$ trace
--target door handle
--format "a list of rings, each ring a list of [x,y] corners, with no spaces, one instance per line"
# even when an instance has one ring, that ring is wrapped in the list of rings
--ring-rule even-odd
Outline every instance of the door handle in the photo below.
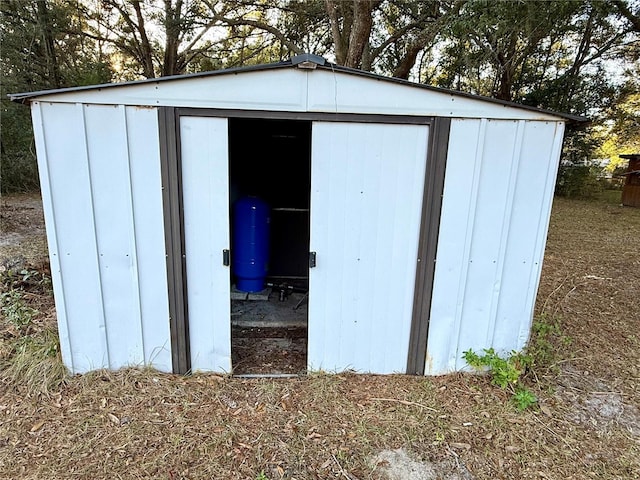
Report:
[[[310,252],[309,253],[309,268],[313,268],[316,267],[316,252],[312,252],[314,251]]]
[[[223,249],[223,265],[225,266],[229,266],[230,264],[230,250],[228,249]]]

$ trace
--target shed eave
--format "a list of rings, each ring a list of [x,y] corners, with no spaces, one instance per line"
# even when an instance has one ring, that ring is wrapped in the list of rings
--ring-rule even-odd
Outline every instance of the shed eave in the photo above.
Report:
[[[318,69],[347,73],[379,80],[427,90],[444,94],[488,102],[506,107],[519,109],[536,112],[546,115],[554,116],[563,120],[567,120],[571,123],[578,123],[583,124],[590,123],[590,119],[583,116],[558,112],[546,109],[480,95],[423,84],[416,83],[411,81],[395,77],[389,77],[362,70],[331,64],[319,66]]]
[[[290,68],[292,65],[291,61],[282,62],[251,66],[239,67],[210,71],[187,74],[166,76],[155,78],[129,81],[125,82],[111,83],[61,88],[11,94],[7,94],[10,100],[17,103],[28,104],[32,101],[48,96],[60,94],[125,87],[137,85],[150,84],[165,82],[178,81],[187,79],[252,72]]]
[[[342,73],[396,84],[463,98],[471,99],[504,106],[506,108],[511,108],[540,113],[546,120],[550,116],[569,123],[578,124],[585,124],[589,122],[588,118],[577,115],[556,112],[545,109],[479,95],[416,83],[403,79],[379,75],[374,73],[342,66],[321,61],[322,57],[308,54],[304,54],[282,62],[251,66],[237,67],[227,69],[139,80],[127,82],[93,85],[8,94],[10,100],[17,103],[28,104],[33,101],[43,99],[52,95],[126,87],[136,85],[178,81],[188,79],[273,70],[285,68],[305,68],[302,66],[313,62],[315,69]]]

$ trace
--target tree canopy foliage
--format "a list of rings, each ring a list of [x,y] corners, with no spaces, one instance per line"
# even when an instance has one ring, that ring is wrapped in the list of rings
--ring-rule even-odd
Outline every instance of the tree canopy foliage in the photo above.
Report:
[[[572,156],[579,159],[617,150],[638,149],[639,116],[640,0],[557,0],[553,1],[427,0],[104,0],[4,0],[0,4],[2,123],[2,191],[32,188],[37,185],[28,110],[7,102],[6,93],[155,77],[284,60],[300,52],[320,54],[339,64],[420,82],[566,112],[586,115],[595,120],[591,129],[567,136]]]

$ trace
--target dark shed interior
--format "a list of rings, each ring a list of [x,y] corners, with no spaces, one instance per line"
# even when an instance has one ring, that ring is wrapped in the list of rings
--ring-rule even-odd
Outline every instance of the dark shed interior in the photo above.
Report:
[[[238,198],[244,195],[253,195],[267,202],[271,208],[271,244],[269,276],[306,279],[308,271],[311,123],[306,121],[248,119],[230,119],[229,132],[230,206]]]
[[[311,131],[311,122],[307,121],[234,118],[229,120],[229,140],[230,212],[232,217],[234,201],[248,195],[264,200],[270,206],[270,248],[265,293],[245,295],[232,289],[232,359],[234,374],[298,374],[306,369],[307,314],[309,257],[309,234]],[[235,273],[232,266],[231,277],[234,284]]]

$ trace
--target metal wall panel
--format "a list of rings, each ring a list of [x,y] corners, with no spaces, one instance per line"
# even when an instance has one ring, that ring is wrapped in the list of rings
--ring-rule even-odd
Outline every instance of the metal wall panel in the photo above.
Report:
[[[65,305],[66,320],[71,358],[74,373],[110,366],[107,338],[105,331],[107,327],[103,306],[96,231],[93,213],[93,200],[84,122],[84,110],[82,104],[55,105],[41,102],[41,112],[44,124],[44,140],[51,191],[50,201],[55,219],[55,226],[49,223],[48,228],[55,227],[56,245],[48,245],[58,249],[49,252],[54,264],[56,256],[60,265],[60,277]]]
[[[469,205],[474,217],[471,226],[466,278],[460,285],[459,294],[462,298],[458,328],[458,346],[450,351],[450,361],[454,361],[459,348],[476,350],[486,347],[484,331],[478,331],[480,319],[484,319],[487,329],[492,321],[492,302],[499,293],[501,287],[498,272],[504,248],[502,242],[504,229],[508,226],[508,203],[509,181],[512,177],[511,172],[519,152],[514,152],[517,135],[517,122],[488,120],[486,124],[482,152],[478,157],[480,162],[475,205]]]
[[[31,110],[37,156],[38,169],[45,222],[51,273],[60,342],[61,355],[64,364],[68,367],[70,371],[74,371],[73,355],[71,349],[71,333],[67,318],[65,296],[62,277],[62,271],[59,246],[56,229],[56,217],[53,207],[53,197],[54,185],[52,185],[49,170],[48,154],[45,139],[43,114],[41,102],[33,102],[31,106]]]
[[[84,114],[95,227],[103,308],[106,322],[106,332],[109,351],[109,367],[116,368],[123,365],[143,363],[142,334],[141,330],[136,251],[129,165],[129,156],[124,107],[91,105],[84,105]],[[138,321],[132,322],[132,317]]]
[[[126,107],[126,121],[128,137],[129,164],[135,237],[136,244],[137,276],[140,281],[139,285],[141,325],[143,341],[144,363],[163,371],[172,371],[167,285],[167,275],[165,255],[161,172],[160,174],[158,114],[154,108]]]
[[[180,134],[182,177],[182,190],[187,282],[188,320],[192,371],[231,372],[230,289],[230,269],[222,263],[222,249],[230,249],[229,240],[228,120],[224,118],[200,117],[186,117],[180,117]]]
[[[131,365],[151,364],[164,371],[171,367],[158,351],[169,348],[166,274],[160,274],[157,265],[164,269],[164,235],[136,235],[136,215],[146,225],[162,232],[161,184],[148,181],[159,176],[159,157],[157,145],[157,113],[127,117],[125,107],[72,104],[51,104],[42,102],[33,105],[38,114],[34,116],[41,174],[45,184],[42,193],[45,210],[58,320],[64,363],[75,373],[106,367],[114,369]],[[136,189],[134,201],[131,158],[138,160],[143,156],[148,163],[144,180],[149,183],[147,188]],[[156,302],[147,315],[154,315],[154,323],[164,317],[166,334],[156,324],[147,344],[143,332],[143,309],[149,308],[150,301]],[[143,252],[144,268],[140,269],[139,252]],[[140,205],[134,216],[134,202]],[[150,290],[154,292],[154,299],[148,299]],[[130,139],[129,130],[136,132]],[[153,351],[159,361],[155,364]],[[146,285],[144,295],[140,287]],[[148,136],[155,128],[155,135]]]
[[[387,373],[405,372],[412,312],[418,241],[429,128],[425,126],[314,122],[312,138],[311,250],[317,252],[317,267],[310,269],[309,321],[308,336],[308,363],[311,370],[341,371],[348,369],[364,372]]]
[[[528,313],[528,320],[521,323],[515,348],[520,349],[525,346],[530,336],[536,298],[540,282],[545,249],[549,226],[558,168],[563,143],[565,126],[564,122],[549,122],[539,123],[527,122],[525,131],[522,164],[523,173],[516,188],[518,195],[518,205],[527,206],[527,210],[538,214],[538,218],[535,241],[532,254],[529,261],[530,267],[530,278],[526,306]],[[538,184],[542,187],[544,181],[543,192],[537,192],[540,196],[536,198],[531,192],[526,190],[523,185],[529,182],[534,170],[541,176]],[[540,154],[544,155],[545,150],[550,153],[547,158],[542,157],[542,165],[536,164]],[[520,224],[513,222],[512,229],[519,232]],[[539,198],[538,208],[533,207]],[[519,214],[517,220],[523,220]]]
[[[440,374],[464,368],[465,363],[461,356],[465,350],[493,347],[500,353],[522,348],[528,338],[540,272],[563,130],[563,123],[539,121],[473,120],[452,120],[447,164],[427,351],[427,374]]]

